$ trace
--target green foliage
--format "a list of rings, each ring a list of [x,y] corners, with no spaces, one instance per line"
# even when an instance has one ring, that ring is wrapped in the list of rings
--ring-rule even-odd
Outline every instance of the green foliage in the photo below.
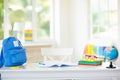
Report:
[[[0,39],[1,41],[4,37],[4,33],[3,29],[0,29]]]
[[[94,13],[93,13],[92,17],[93,21],[92,19],[94,27],[93,28],[93,34],[104,32],[106,31],[106,25],[110,24],[109,23],[108,14],[109,16],[109,14],[105,12],[101,13],[96,13],[98,12]]]
[[[4,13],[3,10],[3,0],[0,0],[0,30],[2,28],[3,20]]]
[[[20,0],[23,6],[23,7],[27,7],[27,5],[31,5],[33,3],[29,0]]]
[[[93,18],[93,23],[97,25],[98,23],[99,25],[99,20],[100,18],[99,13],[93,13],[93,17],[92,20]]]
[[[50,33],[50,21],[47,21],[45,22],[41,25],[41,28],[45,30],[48,36]]]
[[[103,25],[107,25],[110,24],[110,19],[109,21],[110,14],[113,12],[103,12],[99,13],[93,13],[92,18],[93,24],[96,25],[101,25],[99,24]]]
[[[18,10],[14,11],[10,11],[10,15],[9,18],[12,24],[15,22],[24,22],[26,17],[25,14],[24,10]],[[22,14],[22,15],[21,16],[21,14]]]
[[[38,4],[41,5],[39,6],[43,8],[38,12],[38,15],[37,24],[39,28],[38,33],[39,34],[42,36],[44,35],[49,36],[50,34],[50,21],[48,16],[50,11],[50,8],[48,2],[47,1],[49,0],[39,0]],[[47,16],[46,17],[46,15],[47,15]]]
[[[93,34],[100,33],[101,32],[105,32],[106,28],[105,30],[105,27],[94,27],[93,30]]]

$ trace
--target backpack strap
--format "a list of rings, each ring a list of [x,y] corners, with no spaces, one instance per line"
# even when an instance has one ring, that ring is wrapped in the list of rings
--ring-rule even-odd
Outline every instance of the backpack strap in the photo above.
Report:
[[[0,61],[0,69],[2,67],[4,63],[3,54],[3,47],[1,50]]]

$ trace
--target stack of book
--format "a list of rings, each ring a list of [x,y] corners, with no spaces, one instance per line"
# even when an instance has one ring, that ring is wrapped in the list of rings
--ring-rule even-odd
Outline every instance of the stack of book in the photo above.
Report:
[[[95,56],[90,56],[86,55],[83,59],[82,57],[78,62],[78,65],[82,65],[93,66],[97,66],[102,65],[103,60],[99,59]]]
[[[78,61],[78,65],[83,65],[96,66],[101,65],[104,60],[104,52],[105,46],[101,46],[92,44],[86,44],[84,50],[83,57]]]

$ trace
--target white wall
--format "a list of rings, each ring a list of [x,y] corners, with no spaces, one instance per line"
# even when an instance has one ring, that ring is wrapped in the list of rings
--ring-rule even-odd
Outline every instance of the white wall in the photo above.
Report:
[[[80,58],[81,51],[82,49],[81,50],[83,43],[85,43],[88,39],[88,32],[89,34],[88,29],[88,3],[87,1],[89,0],[60,0],[60,31],[61,29],[60,36],[60,46],[63,47],[73,47],[75,50],[74,54],[75,53],[77,57],[75,58]]]
[[[71,37],[72,41],[71,42],[73,47],[75,48],[75,53],[78,55],[76,55],[78,58],[78,60],[81,53],[82,55],[82,49],[83,51],[82,47],[83,49],[83,45],[88,39],[88,32],[89,34],[88,29],[88,18],[89,20],[88,15],[88,2],[87,1],[89,0],[71,0],[71,19],[70,23],[71,27]]]
[[[116,43],[117,48],[118,46],[119,52],[119,56],[117,60],[116,65],[120,67],[120,36],[118,36],[118,41]],[[118,15],[119,13],[118,19],[119,23],[118,21],[119,25],[118,30],[118,35],[120,35],[120,7],[119,3],[120,5],[120,0],[118,0],[118,8],[119,10]]]
[[[70,43],[69,45],[70,41],[69,38],[70,40],[70,23],[69,25],[70,21],[70,1],[68,0],[60,0],[55,0],[57,5],[59,6],[55,6],[58,7],[55,9],[59,12],[56,12],[57,14],[56,18],[58,18],[54,21],[60,21],[56,23],[55,28],[57,29],[55,29],[57,32],[56,31],[57,35],[55,36],[57,41],[59,45],[59,47],[70,47]],[[59,10],[60,11],[57,10],[58,8]],[[58,37],[60,39],[58,40]],[[59,5],[58,2],[58,1],[59,1]]]

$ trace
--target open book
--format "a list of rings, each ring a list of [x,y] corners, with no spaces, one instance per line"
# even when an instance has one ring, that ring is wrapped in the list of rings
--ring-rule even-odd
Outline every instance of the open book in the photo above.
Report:
[[[78,65],[73,63],[69,63],[57,62],[39,62],[39,67],[49,67],[47,68],[52,67],[71,67],[76,66]]]

